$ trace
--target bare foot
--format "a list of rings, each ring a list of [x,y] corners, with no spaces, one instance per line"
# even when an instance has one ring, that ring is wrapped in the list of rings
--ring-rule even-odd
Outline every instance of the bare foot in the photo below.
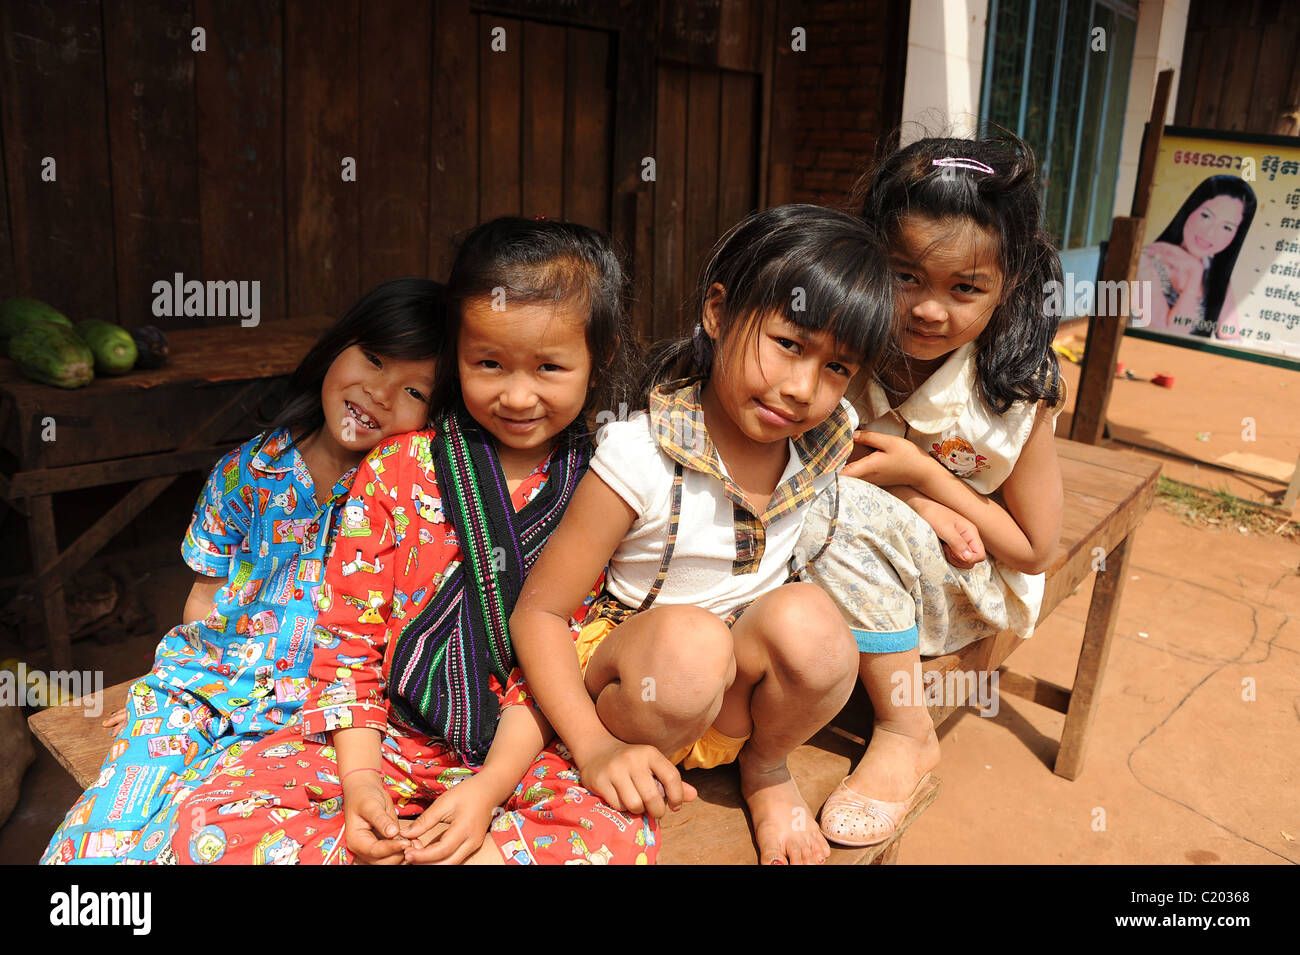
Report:
[[[758,766],[747,748],[739,755],[742,794],[747,802],[754,825],[760,864],[821,864],[829,855],[829,845],[814,822],[814,814],[801,796],[784,760],[774,767]]]
[[[933,725],[926,714],[924,723],[914,722],[911,726],[877,722],[864,757],[846,780],[848,787],[857,793],[887,802],[902,802],[910,797],[922,777],[939,765],[941,750]]]

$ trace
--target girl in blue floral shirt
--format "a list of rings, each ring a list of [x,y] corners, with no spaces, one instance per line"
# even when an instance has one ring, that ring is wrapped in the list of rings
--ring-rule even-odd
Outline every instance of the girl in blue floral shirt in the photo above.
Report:
[[[201,493],[181,548],[186,563],[197,572],[180,624],[162,637],[152,670],[130,689],[123,723],[94,785],[74,804],[43,854],[43,863],[166,863],[176,808],[223,757],[287,724],[305,699],[315,617],[327,599],[321,592],[324,565],[332,550],[358,463],[385,438],[427,425],[436,356],[443,328],[442,287],[436,282],[411,278],[388,282],[367,293],[313,346],[291,377],[287,399],[265,431],[219,459]]]

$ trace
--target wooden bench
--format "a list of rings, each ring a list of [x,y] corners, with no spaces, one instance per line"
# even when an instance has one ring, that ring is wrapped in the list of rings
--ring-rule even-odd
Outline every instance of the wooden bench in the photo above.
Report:
[[[1073,780],[1080,773],[1114,631],[1129,558],[1131,536],[1153,503],[1160,463],[1129,453],[1056,439],[1065,490],[1064,523],[1061,544],[1047,576],[1041,621],[1097,569],[1074,685],[1068,688],[1008,671],[1001,665],[1022,641],[1007,631],[953,653],[923,661],[923,671],[999,671],[999,689],[1067,714],[1054,772]],[[661,864],[752,864],[757,861],[751,831],[732,767],[689,772],[688,779],[699,789],[700,798],[664,819]],[[123,704],[133,680],[105,689],[101,717],[87,718],[78,703],[43,711],[29,718],[32,731],[84,789],[95,780],[113,736],[99,721]],[[870,707],[860,690],[835,721],[792,755],[789,764],[811,806],[818,807],[861,754],[871,726]],[[937,777],[888,843],[866,849],[833,849],[830,864],[886,864],[896,861],[904,831],[939,794]],[[930,710],[937,727],[964,703],[954,699]],[[964,691],[966,681],[955,682]]]

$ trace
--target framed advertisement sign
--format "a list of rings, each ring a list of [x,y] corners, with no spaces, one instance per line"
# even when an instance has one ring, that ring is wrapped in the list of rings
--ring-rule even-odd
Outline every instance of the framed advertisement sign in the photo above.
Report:
[[[1156,160],[1138,274],[1144,306],[1126,333],[1300,370],[1300,137],[1252,135],[1169,126],[1164,129]]]

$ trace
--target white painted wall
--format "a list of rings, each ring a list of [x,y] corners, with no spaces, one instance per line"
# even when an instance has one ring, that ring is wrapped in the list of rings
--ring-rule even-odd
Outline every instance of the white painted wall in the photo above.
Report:
[[[1143,128],[1149,117],[1159,71],[1170,68],[1176,70],[1165,122],[1172,124],[1181,74],[1181,64],[1190,0],[1140,0],[1138,20],[1121,152],[1114,215],[1125,216],[1130,214],[1137,176]]]
[[[952,131],[953,135],[969,135],[978,120],[989,0],[911,0],[903,110],[903,142],[911,142],[925,133]],[[1190,0],[1140,0],[1113,215],[1129,215],[1136,181],[1143,128],[1151,108],[1158,73],[1165,68],[1180,70]],[[1081,278],[1095,277],[1099,251],[1094,247],[1062,253],[1063,268]],[[1179,78],[1177,72],[1165,122],[1172,123]]]
[[[903,142],[911,142],[927,132],[966,135],[972,131],[978,118],[988,6],[987,0],[911,0],[903,104]]]

